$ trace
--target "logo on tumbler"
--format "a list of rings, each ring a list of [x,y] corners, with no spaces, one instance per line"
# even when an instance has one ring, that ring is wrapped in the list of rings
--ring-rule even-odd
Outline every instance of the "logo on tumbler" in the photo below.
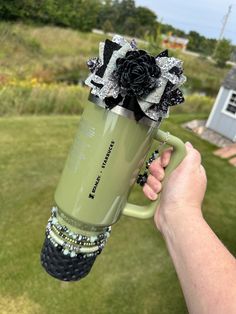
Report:
[[[79,171],[80,166],[81,168],[81,163],[85,161],[90,149],[91,149],[91,145],[88,139],[92,139],[95,135],[96,130],[94,126],[88,121],[83,118],[81,118],[79,128],[68,158],[67,166],[71,171],[75,172]]]
[[[96,198],[95,197],[95,193],[98,185],[101,179],[102,175],[102,170],[105,169],[106,166],[110,156],[115,143],[113,140],[112,140],[107,151],[103,161],[101,165],[100,175],[98,175],[96,179],[93,187],[91,193],[89,193],[88,197],[92,199]]]

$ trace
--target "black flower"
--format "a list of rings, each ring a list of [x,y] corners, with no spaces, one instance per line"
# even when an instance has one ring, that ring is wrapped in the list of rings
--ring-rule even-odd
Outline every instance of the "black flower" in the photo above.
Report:
[[[142,50],[136,50],[134,51],[128,51],[124,58],[117,58],[116,63],[117,68],[113,73],[114,77],[117,81],[122,90],[128,95],[133,96],[143,96],[149,94],[153,89],[157,87],[158,83],[157,79],[161,76],[161,70],[156,64],[155,57],[151,56],[146,52]]]

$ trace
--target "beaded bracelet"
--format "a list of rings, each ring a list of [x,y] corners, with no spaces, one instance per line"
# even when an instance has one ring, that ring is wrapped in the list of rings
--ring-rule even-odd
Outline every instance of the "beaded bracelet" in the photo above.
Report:
[[[141,186],[144,186],[147,181],[148,176],[148,172],[146,170],[143,174],[139,174],[136,182],[138,184]],[[159,151],[157,150],[155,150],[152,154],[148,161],[146,163],[146,169],[148,169],[151,164],[159,155]]]
[[[148,171],[147,171],[152,162],[159,157],[159,152],[161,147],[165,145],[168,140],[170,134],[171,133],[167,132],[167,136],[166,140],[161,143],[158,147],[152,154],[149,159],[146,163],[146,169],[147,169],[143,174],[139,174],[137,178],[136,183],[140,185],[140,186],[144,186],[147,181],[148,175]]]
[[[87,236],[83,235],[73,232],[66,226],[60,224],[57,218],[58,211],[58,207],[53,207],[51,211],[51,216],[48,221],[46,228],[46,235],[53,245],[62,251],[64,255],[69,255],[73,257],[79,256],[84,258],[92,256],[96,256],[100,254],[106,243],[111,231],[111,227],[105,227],[103,232],[95,236]]]

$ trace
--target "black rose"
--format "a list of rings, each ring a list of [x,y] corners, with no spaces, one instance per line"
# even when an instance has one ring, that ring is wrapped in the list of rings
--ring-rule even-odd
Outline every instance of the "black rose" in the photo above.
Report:
[[[146,95],[152,91],[153,89],[157,87],[157,80],[161,74],[161,70],[156,64],[155,57],[151,56],[142,50],[136,50],[127,52],[124,58],[118,58],[116,61],[116,65],[117,67],[113,74],[118,83],[122,90],[126,92],[127,95],[134,96],[142,96]]]

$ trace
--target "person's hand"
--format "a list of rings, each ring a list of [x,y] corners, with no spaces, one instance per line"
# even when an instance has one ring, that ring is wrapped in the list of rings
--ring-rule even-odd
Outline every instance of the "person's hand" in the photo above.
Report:
[[[184,219],[185,215],[201,215],[201,205],[205,194],[207,181],[206,177],[205,170],[201,164],[201,154],[189,143],[185,143],[187,154],[181,163],[169,176],[165,181],[165,184],[162,190],[162,181],[165,175],[164,169],[168,164],[170,160],[172,151],[171,149],[166,150],[161,157],[151,163],[149,168],[150,174],[148,177],[147,182],[143,188],[144,195],[151,200],[156,200],[161,190],[161,199],[155,215],[155,222],[158,229],[162,232],[166,225],[172,220]]]

